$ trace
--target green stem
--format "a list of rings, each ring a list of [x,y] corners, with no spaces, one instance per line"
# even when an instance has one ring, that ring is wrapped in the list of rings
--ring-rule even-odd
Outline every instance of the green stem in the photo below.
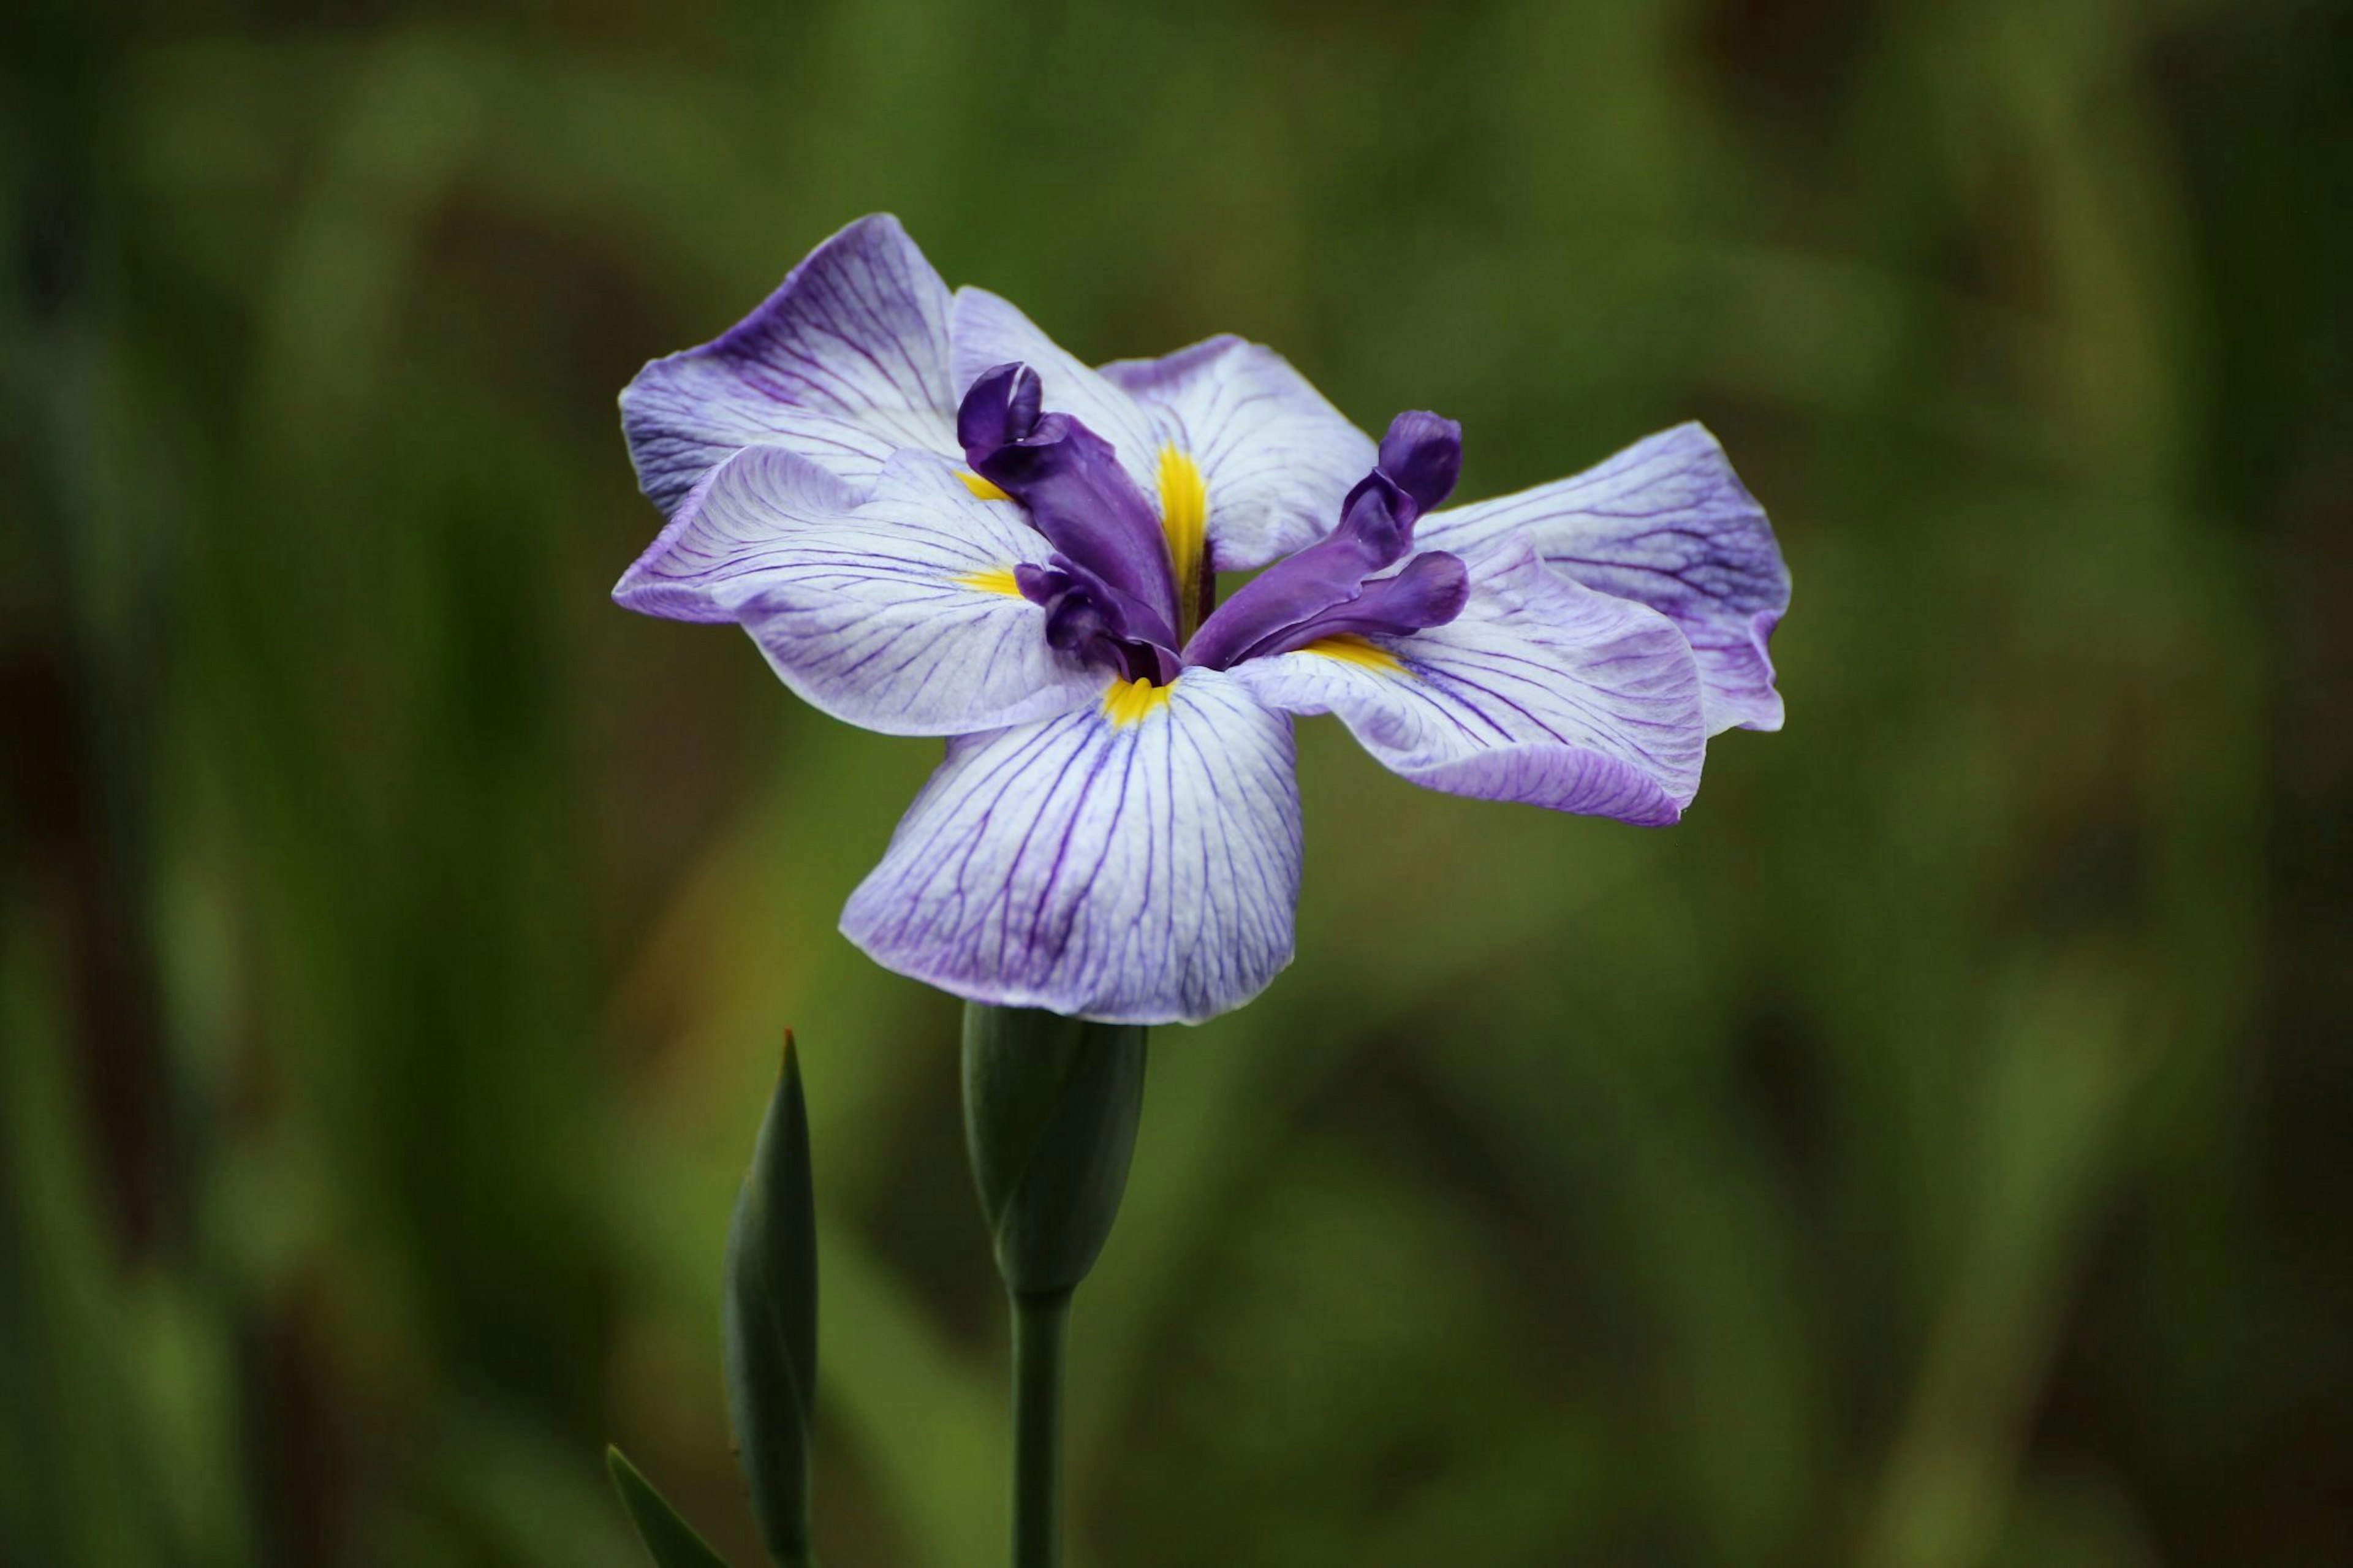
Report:
[[[1072,1291],[1011,1292],[1013,1327],[1013,1377],[1014,1467],[1012,1531],[1012,1568],[1058,1568],[1060,1553],[1061,1432],[1066,1330]]]

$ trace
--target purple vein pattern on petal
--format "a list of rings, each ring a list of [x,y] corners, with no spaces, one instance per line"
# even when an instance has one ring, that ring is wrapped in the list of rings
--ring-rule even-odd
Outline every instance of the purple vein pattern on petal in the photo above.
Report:
[[[1763,510],[1736,475],[1717,441],[1704,426],[1692,422],[1650,437],[1584,473],[1513,495],[1430,514],[1418,527],[1417,544],[1468,556],[1521,536],[1532,540],[1546,563],[1591,588],[1652,606],[1672,618],[1689,639],[1700,663],[1709,732],[1737,726],[1767,731],[1780,728],[1784,711],[1766,644],[1789,601],[1790,579]]]
[[[1332,405],[1296,369],[1273,351],[1234,336],[1220,335],[1157,359],[1117,361],[1102,366],[1103,377],[1134,395],[1151,418],[1157,442],[1173,444],[1194,458],[1203,475],[1208,500],[1207,534],[1215,570],[1253,570],[1310,543],[1330,529],[1350,488],[1374,465],[1375,443]]]
[[[1044,610],[1018,595],[1013,569],[1043,562],[1050,548],[1009,503],[982,501],[966,489],[955,465],[933,454],[907,450],[892,456],[866,502],[849,515],[801,521],[763,548],[761,572],[738,601],[736,614],[783,681],[812,705],[838,719],[888,734],[958,735],[1052,717],[1097,701],[1104,685],[1103,671],[1049,645]],[[765,486],[799,461],[773,448],[752,448],[727,462],[702,499],[702,516],[767,510]]]
[[[702,622],[733,622],[738,606],[778,570],[793,531],[818,520],[839,517],[854,510],[862,500],[860,489],[783,447],[753,447],[733,454],[698,480],[658,537],[619,579],[612,596],[622,607],[667,618]]]
[[[1230,674],[1271,705],[1300,714],[1335,713],[1381,763],[1412,782],[1450,793],[1530,804],[1650,826],[1673,823],[1697,791],[1705,743],[1698,677],[1690,647],[1673,625],[1653,610],[1586,588],[1547,568],[1525,543],[1474,560],[1469,601],[1454,621],[1403,637],[1372,637],[1329,653],[1304,650],[1240,664]]]
[[[955,392],[948,369],[948,290],[894,217],[880,214],[857,220],[817,247],[759,308],[715,342],[649,363],[620,396],[624,427],[642,489],[669,514],[704,474],[736,449],[756,444],[783,445],[861,488],[872,480],[892,451],[906,446],[954,454]]]
[[[1219,671],[1189,670],[1141,719],[1115,723],[1099,703],[1056,720],[958,739],[897,830],[881,862],[850,898],[841,921],[844,934],[882,965],[971,1000],[1129,1023],[1198,1022],[1247,1003],[1290,961],[1301,863],[1299,805],[1289,723]]]
[[[1113,445],[1120,462],[1147,498],[1158,495],[1157,443],[1150,417],[1130,395],[1058,345],[1012,303],[982,289],[965,287],[955,291],[951,314],[950,342],[955,387],[961,395],[987,371],[1013,362],[1028,365],[1041,380],[1043,410],[1069,415]]]

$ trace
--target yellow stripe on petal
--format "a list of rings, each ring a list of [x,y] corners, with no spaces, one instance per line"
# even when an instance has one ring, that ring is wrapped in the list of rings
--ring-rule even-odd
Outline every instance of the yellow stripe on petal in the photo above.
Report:
[[[1356,634],[1337,634],[1305,645],[1297,651],[1317,655],[1382,673],[1405,673],[1405,665],[1393,653]]]
[[[966,489],[976,498],[988,501],[1008,501],[1012,500],[1008,493],[976,473],[960,471],[958,477]]]
[[[1132,683],[1114,679],[1106,689],[1103,700],[1103,710],[1105,717],[1114,728],[1125,728],[1137,724],[1168,703],[1172,686],[1155,686],[1147,678],[1138,677]]]
[[[960,575],[955,580],[959,584],[981,591],[1021,597],[1021,591],[1014,571],[1008,566],[974,572]]]
[[[1205,562],[1207,500],[1206,484],[1197,461],[1172,443],[1164,445],[1159,454],[1158,480],[1165,532],[1174,570],[1179,605],[1179,641],[1189,637],[1199,602]]]

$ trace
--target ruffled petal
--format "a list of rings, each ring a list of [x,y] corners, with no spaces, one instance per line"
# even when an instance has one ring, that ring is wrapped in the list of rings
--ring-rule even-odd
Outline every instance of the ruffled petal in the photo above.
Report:
[[[850,515],[797,519],[772,531],[755,552],[756,568],[732,581],[725,596],[779,677],[806,701],[838,719],[887,734],[961,735],[1048,718],[1095,701],[1103,688],[1103,671],[1049,644],[1045,610],[1021,595],[1016,573],[1042,563],[1050,549],[1010,503],[980,500],[965,486],[955,464],[931,454],[904,450],[890,459],[869,499]],[[704,532],[749,532],[776,520],[775,488],[790,484],[802,461],[771,447],[754,447],[727,461],[703,492],[697,516]]]
[[[1191,670],[1168,688],[1114,686],[1103,700],[1054,721],[958,739],[900,826],[881,862],[849,900],[842,931],[881,964],[970,1000],[1125,1023],[1198,1022],[1250,1001],[1291,959],[1301,861],[1300,817],[1290,725],[1220,671]]]
[[[1253,570],[1307,545],[1334,527],[1348,491],[1375,463],[1375,445],[1279,353],[1237,337],[1220,335],[1157,359],[1118,361],[1101,367],[1103,378],[1132,395],[1150,415],[1157,444],[1173,446],[1197,465],[1207,496],[1206,531],[1214,570]]]
[[[1473,561],[1469,602],[1452,622],[1409,636],[1336,638],[1292,653],[1244,662],[1229,672],[1269,704],[1299,714],[1335,713],[1380,762],[1409,780],[1449,793],[1536,805],[1649,826],[1673,823],[1697,790],[1705,743],[1699,679],[1691,649],[1675,626],[1653,610],[1585,588],[1546,567],[1524,542]]]
[[[1417,527],[1417,544],[1469,556],[1520,537],[1532,541],[1546,563],[1592,589],[1649,605],[1670,616],[1689,640],[1699,661],[1709,732],[1737,726],[1767,731],[1780,729],[1784,712],[1767,645],[1789,600],[1790,579],[1765,513],[1736,475],[1717,441],[1703,426],[1692,422],[1650,437],[1584,473],[1513,495],[1429,515]]]
[[[950,342],[955,384],[960,395],[989,370],[1017,362],[1031,368],[1042,383],[1042,410],[1070,415],[1112,445],[1122,466],[1147,497],[1158,496],[1158,444],[1151,420],[1133,396],[1058,345],[1012,303],[987,290],[967,286],[955,291],[951,316]]]
[[[779,447],[752,447],[733,454],[697,481],[652,543],[621,577],[611,595],[622,607],[666,618],[699,622],[733,622],[742,603],[767,584],[784,562],[794,531],[819,521],[840,518],[855,510],[864,500],[861,490],[794,452]]]
[[[949,373],[948,290],[894,216],[876,214],[851,224],[815,249],[758,309],[716,341],[649,363],[621,395],[623,424],[642,489],[667,513],[672,512],[701,478],[735,450],[756,444],[782,445],[852,484],[871,484],[892,451],[906,446],[953,454],[955,393]]]

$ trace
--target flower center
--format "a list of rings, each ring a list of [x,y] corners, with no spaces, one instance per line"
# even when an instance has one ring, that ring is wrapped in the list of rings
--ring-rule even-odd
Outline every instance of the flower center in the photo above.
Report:
[[[1116,729],[1129,728],[1141,722],[1167,703],[1171,695],[1173,684],[1156,684],[1147,678],[1138,677],[1130,682],[1114,679],[1106,689],[1102,701],[1103,716]]]
[[[1019,502],[1030,524],[1054,546],[1050,560],[965,577],[965,586],[1018,594],[1046,610],[1046,637],[1052,647],[1109,668],[1118,677],[1104,700],[1104,713],[1119,724],[1136,722],[1157,703],[1136,693],[1166,689],[1187,665],[1223,669],[1241,661],[1314,647],[1371,668],[1402,668],[1373,637],[1404,636],[1453,620],[1468,599],[1467,568],[1451,553],[1411,551],[1413,523],[1451,492],[1461,467],[1461,427],[1427,412],[1398,415],[1382,440],[1376,468],[1349,492],[1332,532],[1262,572],[1219,607],[1207,537],[1208,491],[1198,462],[1172,443],[1157,453],[1158,514],[1107,441],[1069,415],[1043,411],[1041,381],[1029,366],[1010,363],[982,373],[958,407],[957,433],[972,471],[964,481],[976,496]]]
[[[1023,506],[1029,523],[1055,547],[1048,563],[1016,567],[1016,582],[1023,595],[1046,609],[1048,639],[1054,647],[1111,667],[1124,677],[1163,684],[1176,678],[1179,641],[1176,561],[1161,521],[1107,441],[1067,414],[1043,412],[1041,384],[1033,370],[1010,363],[985,372],[967,392],[958,412],[957,436],[976,477]]]

